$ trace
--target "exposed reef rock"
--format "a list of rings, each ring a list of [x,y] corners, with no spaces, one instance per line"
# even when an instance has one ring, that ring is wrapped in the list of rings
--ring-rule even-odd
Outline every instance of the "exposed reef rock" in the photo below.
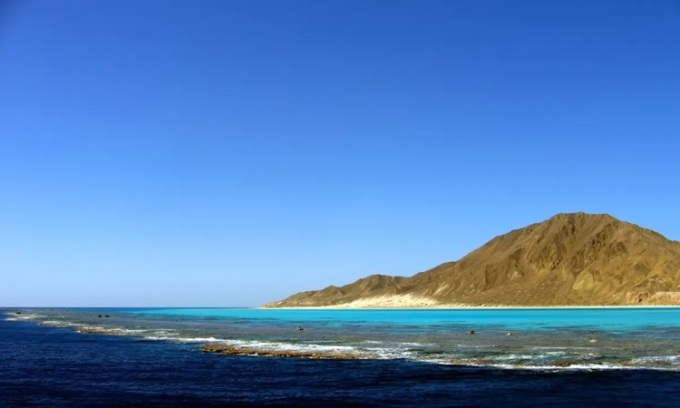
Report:
[[[84,327],[75,329],[76,332],[86,334],[110,335],[116,336],[123,335],[122,331],[114,329],[99,328],[91,327]]]
[[[200,347],[202,351],[221,354],[239,356],[279,357],[280,358],[298,358],[321,359],[351,359],[368,358],[361,355],[343,352],[334,352],[330,351],[326,352],[291,350],[269,350],[237,347],[220,344],[207,344]]]

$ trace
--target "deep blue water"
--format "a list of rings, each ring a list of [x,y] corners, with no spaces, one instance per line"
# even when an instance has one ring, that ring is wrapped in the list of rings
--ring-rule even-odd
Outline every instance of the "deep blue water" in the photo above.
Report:
[[[256,337],[261,344],[268,339],[307,347],[320,341],[321,334],[315,335],[313,324],[302,333],[283,334],[279,325],[266,328],[262,321],[253,326],[241,315],[239,322],[160,315],[157,320],[145,312],[139,315],[113,310],[108,320],[100,318],[91,309],[73,312],[45,311],[42,320],[31,319],[14,321],[0,320],[0,406],[65,406],[69,407],[130,406],[415,406],[592,406],[615,405],[621,407],[654,406],[680,406],[680,371],[674,368],[652,369],[630,367],[619,369],[523,369],[521,364],[511,369],[480,365],[441,364],[422,361],[419,354],[396,355],[392,358],[349,360],[316,360],[213,355],[199,351],[197,342],[183,340],[190,334],[200,336],[213,335],[251,341]],[[660,340],[663,348],[650,353],[657,356],[664,349],[670,358],[677,353],[677,338],[648,338],[632,333],[632,341],[627,334],[615,334],[613,339],[601,339],[596,351],[608,359],[609,348],[632,347],[639,359]],[[516,354],[523,343],[553,345],[551,334],[516,331],[512,336],[518,343],[504,343],[493,349],[493,355]],[[429,337],[409,324],[406,331],[391,332],[396,326],[394,320],[378,329],[381,337],[397,336],[389,344],[405,340],[440,341],[442,333]],[[132,330],[118,336],[76,333],[73,326],[59,327],[58,322]],[[482,329],[478,335],[459,338],[487,348],[502,337]],[[147,334],[174,328],[177,338],[149,339]],[[324,342],[335,333],[333,328],[323,327]],[[364,341],[361,332],[358,340],[339,340],[343,345]],[[294,339],[311,333],[310,339]]]

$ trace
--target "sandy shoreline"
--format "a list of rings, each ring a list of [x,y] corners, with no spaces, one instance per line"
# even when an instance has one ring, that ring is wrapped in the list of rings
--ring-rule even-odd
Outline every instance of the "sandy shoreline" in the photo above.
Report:
[[[595,309],[610,308],[669,308],[680,307],[680,305],[660,305],[656,304],[650,305],[645,304],[623,305],[565,305],[543,306],[501,305],[489,305],[485,304],[479,305],[472,305],[461,303],[441,303],[432,298],[423,296],[416,296],[409,294],[402,295],[385,295],[359,299],[349,302],[335,305],[317,306],[277,306],[280,302],[272,302],[259,307],[265,309],[388,309],[462,309],[574,309],[579,308],[586,309],[591,308]]]
[[[615,306],[611,305],[601,306],[594,305],[586,306],[581,305],[567,306],[514,306],[500,305],[490,306],[450,305],[442,305],[423,307],[410,307],[406,306],[402,307],[377,306],[369,307],[350,307],[342,305],[333,305],[331,306],[323,306],[271,307],[259,306],[254,309],[285,310],[405,310],[484,310],[507,309],[603,309],[631,309],[672,308],[680,308],[680,305],[627,305]]]
[[[459,303],[451,304],[445,304],[430,302],[407,302],[402,298],[397,301],[380,302],[384,299],[371,298],[337,305],[315,306],[276,306],[275,302],[258,307],[258,309],[309,310],[315,309],[320,310],[396,310],[400,309],[419,310],[433,310],[450,309],[467,310],[471,309],[480,310],[513,309],[615,309],[664,308],[679,308],[680,305],[598,305],[564,305],[542,306],[514,305],[472,305]]]

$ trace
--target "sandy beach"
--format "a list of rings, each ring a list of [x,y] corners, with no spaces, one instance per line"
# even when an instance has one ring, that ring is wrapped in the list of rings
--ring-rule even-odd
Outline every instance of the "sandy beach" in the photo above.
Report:
[[[502,305],[493,304],[485,305],[472,305],[461,303],[440,303],[431,298],[425,297],[419,297],[408,294],[404,295],[398,295],[371,297],[355,300],[351,302],[333,305],[319,306],[300,306],[290,307],[263,306],[259,308],[272,309],[384,309],[572,309],[581,308],[585,309],[596,308],[675,308],[680,307],[680,305],[641,305],[637,304],[633,305],[564,305],[542,306]]]

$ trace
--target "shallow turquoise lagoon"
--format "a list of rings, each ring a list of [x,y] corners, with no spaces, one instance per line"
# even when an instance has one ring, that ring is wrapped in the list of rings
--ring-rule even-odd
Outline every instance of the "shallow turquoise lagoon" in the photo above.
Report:
[[[641,330],[648,328],[680,328],[680,308],[543,308],[443,309],[269,309],[248,308],[170,308],[166,309],[142,309],[131,311],[138,314],[164,316],[189,317],[197,319],[212,319],[269,324],[293,324],[314,323],[329,326],[351,324],[355,325],[428,326],[448,326],[493,327],[512,330],[547,330],[565,328],[574,328],[611,331]]]

